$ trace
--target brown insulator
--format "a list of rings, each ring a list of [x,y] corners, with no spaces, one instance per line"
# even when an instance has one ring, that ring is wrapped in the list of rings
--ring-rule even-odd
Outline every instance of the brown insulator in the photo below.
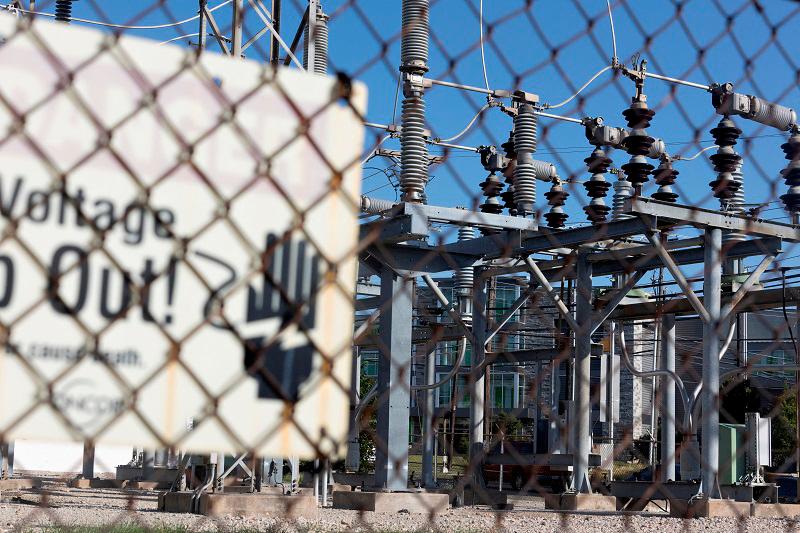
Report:
[[[583,208],[589,220],[594,223],[605,222],[609,213],[611,208],[605,204],[604,198],[606,197],[611,184],[606,180],[604,175],[608,170],[612,162],[601,147],[597,147],[588,158],[584,159],[588,169],[592,174],[591,179],[583,184],[585,188],[588,196],[592,198],[589,204]]]
[[[719,148],[716,154],[712,155],[710,159],[714,164],[714,169],[718,174],[716,179],[708,184],[713,188],[713,195],[725,203],[733,197],[741,185],[732,175],[738,168],[742,161],[741,157],[733,148],[742,132],[729,117],[725,116],[710,132]]]
[[[568,216],[563,210],[566,200],[569,196],[568,192],[564,191],[560,179],[557,177],[553,179],[551,190],[544,194],[551,208],[550,211],[543,216],[547,221],[548,227],[556,229],[564,227],[566,221]]]
[[[655,182],[659,187],[658,191],[652,195],[653,199],[671,203],[675,203],[679,195],[673,191],[672,186],[676,181],[679,172],[673,168],[672,163],[669,159],[664,158],[659,166],[653,173]]]
[[[650,122],[655,114],[653,110],[648,108],[645,102],[636,100],[623,114],[630,129],[629,135],[621,142],[627,153],[632,156],[628,163],[621,167],[625,172],[629,182],[634,186],[635,195],[640,192],[642,184],[648,181],[648,177],[655,167],[647,161],[647,157],[656,139],[648,135],[646,128],[650,126]]]

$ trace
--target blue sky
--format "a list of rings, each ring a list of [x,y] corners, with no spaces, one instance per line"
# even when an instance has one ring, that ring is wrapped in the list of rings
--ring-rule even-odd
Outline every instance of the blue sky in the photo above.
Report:
[[[733,81],[737,91],[762,96],[799,109],[798,62],[792,58],[800,22],[800,4],[786,0],[765,1],[760,12],[747,0],[613,0],[619,60],[626,62],[636,53],[647,60],[650,71],[703,83]],[[484,0],[488,79],[493,88],[523,88],[550,103],[560,102],[609,62],[612,45],[605,0]],[[369,119],[381,123],[391,123],[399,60],[400,0],[327,0],[322,3],[331,15],[331,68],[349,73],[369,85]],[[431,77],[479,86],[483,84],[479,47],[478,0],[432,0]],[[651,106],[658,111],[648,132],[667,141],[670,153],[691,155],[712,143],[709,131],[718,121],[706,92],[649,79],[645,88]],[[737,118],[736,122],[750,140],[738,146],[745,155],[745,195],[748,204],[768,203],[762,216],[787,221],[777,197],[786,190],[778,172],[787,165],[780,147],[787,135]],[[480,193],[478,185],[487,175],[475,154],[449,151],[446,163],[433,168],[428,194],[430,204],[472,206]],[[588,175],[582,160],[592,152],[580,126],[541,119],[538,158],[555,162],[562,177],[583,181]],[[142,10],[152,2],[80,0],[75,5],[75,16],[123,23],[150,24],[190,18],[197,8],[194,0],[169,0],[142,17]],[[577,99],[554,112],[572,117],[603,116],[608,124],[624,126],[622,114],[633,93],[633,83],[606,72]],[[485,101],[483,95],[436,87],[427,96],[429,126],[436,137],[447,137],[462,129]],[[715,178],[708,152],[693,161],[677,162],[679,202],[708,207],[718,206],[707,184]],[[473,146],[503,143],[512,121],[497,109],[490,109],[458,143]],[[396,197],[383,172],[389,162],[374,158],[365,170],[364,191],[381,198]],[[587,223],[581,208],[587,202],[583,187],[577,183],[568,186],[570,223]],[[284,0],[284,38],[290,41],[301,15],[301,0]],[[130,32],[161,41],[196,31],[196,21],[174,28]],[[267,39],[246,54],[252,59],[263,60]],[[538,206],[546,209],[544,195],[549,185],[538,183]],[[229,27],[229,7],[217,11],[221,26]],[[251,13],[246,26],[251,34],[262,26]],[[621,152],[613,153],[614,167],[624,164],[629,156]],[[52,11],[52,6],[39,1],[40,10]],[[398,148],[400,143],[390,139],[385,147]],[[656,191],[651,179],[645,195]],[[382,132],[370,132],[372,143]],[[209,0],[211,8],[221,2]]]

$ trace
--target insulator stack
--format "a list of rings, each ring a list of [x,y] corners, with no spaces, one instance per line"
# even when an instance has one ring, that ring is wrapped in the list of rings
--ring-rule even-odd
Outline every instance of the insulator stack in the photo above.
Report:
[[[612,160],[606,156],[605,152],[601,147],[597,147],[588,158],[584,159],[588,169],[592,175],[589,181],[584,184],[588,196],[592,198],[589,204],[583,208],[586,213],[589,220],[594,223],[605,222],[610,209],[605,203],[604,199],[607,195],[609,189],[611,185],[606,180],[604,175],[608,170]]]
[[[56,0],[55,7],[55,21],[65,22],[69,23],[72,18],[72,5],[74,0]]]
[[[361,212],[368,214],[380,214],[390,210],[396,205],[396,201],[374,198],[363,195],[361,197]]]
[[[402,70],[409,71],[417,69],[427,71],[427,67],[429,52],[429,15],[430,9],[429,0],[402,0],[402,29],[401,54]]]
[[[634,194],[639,195],[643,184],[648,181],[648,177],[655,167],[646,160],[656,139],[648,135],[646,128],[650,126],[650,122],[655,114],[653,110],[648,108],[646,102],[637,99],[623,114],[630,129],[629,135],[622,141],[622,145],[628,154],[632,156],[628,163],[620,167],[625,171],[628,180],[634,188]]]
[[[459,269],[454,272],[454,288],[462,294],[471,292],[474,284],[474,267],[470,266]],[[475,232],[473,228],[469,227],[459,227],[458,232],[458,242],[475,238]]]
[[[401,170],[400,185],[402,193],[402,200],[408,202],[423,202],[424,192],[428,177],[428,150],[425,135],[425,104],[422,96],[408,96],[402,101],[401,164]]]
[[[658,191],[652,195],[653,199],[671,203],[675,203],[679,195],[673,191],[672,186],[676,181],[679,172],[673,168],[671,160],[664,158],[657,169],[653,173],[655,182],[659,187]]]
[[[508,214],[512,216],[516,216],[517,212],[514,200],[514,175],[516,164],[517,154],[514,147],[514,132],[510,131],[508,140],[500,146],[504,149],[508,164],[503,172],[507,186],[505,191],[501,193],[500,197],[504,204],[504,207],[508,210]]]
[[[310,25],[306,23],[304,34],[304,47],[303,66],[307,71],[309,68],[309,47],[310,39],[313,38],[314,46],[314,59],[313,72],[319,74],[326,74],[328,67],[328,52],[329,32],[328,23],[329,17],[323,12],[321,3],[318,3],[315,18],[314,33],[313,37],[309,35]]]
[[[744,190],[744,178],[742,170],[743,163],[740,161],[739,163],[731,174],[733,181],[737,184],[733,196],[728,203],[728,211],[737,214],[744,214],[745,210],[744,203],[745,203]]]
[[[563,208],[569,195],[563,188],[560,178],[557,176],[552,179],[552,184],[551,188],[545,195],[549,205],[551,206],[550,211],[543,216],[547,221],[548,227],[556,229],[564,227],[568,215],[564,212]]]
[[[502,171],[506,168],[506,159],[497,150],[494,146],[482,147],[480,151],[482,166],[490,173],[480,185],[484,201],[479,207],[482,213],[500,214],[504,208],[499,198],[504,186],[497,172]],[[482,234],[496,233],[493,230],[481,229]]]
[[[499,214],[503,211],[503,206],[500,202],[499,197],[504,186],[500,179],[493,170],[480,185],[485,201],[480,206],[481,212],[495,214]]]
[[[425,113],[424,90],[420,83],[414,84],[407,78],[403,86],[404,99],[402,104],[401,161],[400,187],[402,192],[402,201],[420,203],[424,203],[426,198],[425,189],[428,179],[429,158],[425,132]],[[402,11],[401,71],[410,75],[422,76],[428,69],[429,11],[429,0],[402,0]]]
[[[623,171],[619,171],[617,175],[617,179],[614,185],[614,191],[612,204],[613,208],[612,217],[613,220],[618,220],[627,218],[631,218],[631,215],[625,214],[626,201],[634,196],[634,189]]]
[[[739,215],[744,215],[745,211],[744,202],[745,202],[744,193],[744,185],[742,169],[742,163],[741,161],[731,173],[732,180],[737,184],[732,198],[729,199],[724,209],[727,212]],[[743,232],[732,232],[723,232],[723,243],[735,241],[742,241],[747,239],[747,234]]]
[[[532,156],[536,149],[537,143],[537,117],[532,106],[528,104],[519,105],[517,114],[514,118],[514,147],[517,155],[516,166],[514,173],[514,202],[518,216],[527,216],[534,213],[536,197],[536,169],[534,165]]]
[[[534,159],[532,162],[537,180],[548,182],[552,181],[553,179],[557,177],[557,171],[555,165],[551,163],[539,160]]]
[[[742,132],[727,115],[710,132],[719,148],[716,154],[712,155],[710,159],[714,164],[714,169],[718,174],[717,179],[709,183],[712,188],[714,196],[720,199],[721,207],[725,210],[728,203],[734,196],[741,184],[735,181],[732,174],[741,164],[742,158],[733,148]]]
[[[787,142],[782,145],[785,156],[790,162],[785,169],[780,172],[788,188],[787,193],[781,196],[787,210],[790,214],[795,215],[800,211],[800,130],[795,130]]]

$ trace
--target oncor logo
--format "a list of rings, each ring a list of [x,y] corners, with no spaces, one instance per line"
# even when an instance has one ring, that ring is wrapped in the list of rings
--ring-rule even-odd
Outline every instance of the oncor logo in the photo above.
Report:
[[[91,380],[85,379],[76,379],[66,384],[53,394],[53,401],[57,408],[77,426],[86,427],[98,422],[105,422],[109,417],[118,413],[124,409],[125,403],[123,399],[107,396],[97,392]]]

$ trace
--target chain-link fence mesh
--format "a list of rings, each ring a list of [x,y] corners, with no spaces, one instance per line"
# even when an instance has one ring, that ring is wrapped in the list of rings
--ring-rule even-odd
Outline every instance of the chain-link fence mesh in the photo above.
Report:
[[[800,6],[790,1],[539,2],[511,0],[167,0],[130,3],[25,0],[3,5],[0,90],[0,324],[4,348],[0,364],[1,516],[9,528],[364,530],[567,530],[656,528],[670,517],[726,517],[669,523],[675,528],[789,529],[798,513],[798,274],[800,139],[796,115],[799,69],[792,44]]]

